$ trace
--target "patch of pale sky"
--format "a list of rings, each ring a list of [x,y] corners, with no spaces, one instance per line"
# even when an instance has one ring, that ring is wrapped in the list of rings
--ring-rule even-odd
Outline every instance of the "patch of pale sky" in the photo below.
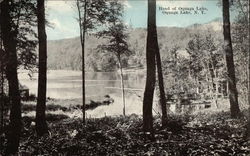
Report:
[[[49,22],[53,23],[54,29],[48,28],[48,38],[51,39],[65,38],[74,37],[79,34],[78,29],[78,24],[75,18],[77,17],[77,12],[75,6],[75,0],[48,0],[46,6],[47,13]],[[185,25],[186,26],[198,22],[205,18],[197,16],[195,20],[191,17],[181,17],[177,16],[175,17],[169,16],[165,16],[159,11],[159,7],[187,7],[204,6],[208,5],[205,0],[200,0],[195,2],[191,2],[186,0],[179,1],[167,0],[157,0],[157,14],[158,18],[157,25],[160,26],[181,26]],[[122,0],[125,6],[125,15],[124,22],[127,24],[131,24],[136,27],[145,27],[147,19],[146,15],[147,7],[147,0]],[[210,13],[206,17],[211,19],[217,17],[217,13],[208,12]],[[214,4],[211,3],[210,7],[210,11],[214,9]]]
[[[75,17],[76,19],[75,13],[76,11],[74,10],[75,2],[76,1],[58,0],[56,1],[47,1],[46,5],[46,9],[48,17],[47,18],[50,23],[51,23],[52,27],[53,28],[47,28],[48,36],[49,39],[68,38],[73,37],[75,37],[78,33],[75,28],[78,26]]]

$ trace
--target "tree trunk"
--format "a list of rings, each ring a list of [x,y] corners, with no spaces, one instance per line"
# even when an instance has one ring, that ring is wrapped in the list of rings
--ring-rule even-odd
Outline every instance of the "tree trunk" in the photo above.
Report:
[[[45,13],[44,0],[37,0],[37,7],[38,29],[39,49],[39,66],[38,85],[38,95],[36,111],[36,131],[39,136],[41,136],[46,133],[47,133],[48,129],[46,121],[45,113],[46,109],[46,98],[47,78],[47,40],[45,26]]]
[[[7,145],[6,154],[9,155],[17,153],[18,151],[19,144],[21,132],[21,110],[20,97],[18,81],[17,70],[17,51],[16,49],[17,45],[17,41],[15,40],[17,36],[17,32],[12,30],[11,25],[10,9],[10,5],[9,1],[6,0],[1,3],[1,18],[0,16],[1,22],[2,36],[5,52],[6,50],[7,57],[7,61],[6,72],[9,85],[9,96],[11,108],[10,111],[10,121],[9,128],[7,136],[8,142],[7,140]]]
[[[125,116],[126,115],[125,106],[125,95],[124,84],[123,73],[121,60],[120,56],[118,56],[118,60],[120,71],[121,83],[122,93],[123,107],[123,115]]]
[[[227,79],[226,84],[226,94],[229,98],[229,81]]]
[[[229,0],[223,0],[223,26],[224,44],[224,49],[226,57],[227,71],[228,75],[229,89],[229,94],[230,106],[231,116],[232,118],[236,118],[239,117],[240,113],[238,102],[238,95],[236,85],[235,70],[233,54],[231,38],[230,25],[230,21],[229,4]]]
[[[218,110],[218,80],[216,72],[215,65],[212,55],[212,53],[210,50],[210,55],[212,70],[212,75],[211,73],[213,83],[212,81],[213,87],[214,87],[214,83],[215,85],[215,92],[214,97],[213,97],[215,101],[216,107]],[[216,79],[216,82],[214,82],[214,79]]]
[[[211,77],[212,89],[212,93],[213,97],[212,98],[214,99],[216,106],[217,109],[218,107],[218,102],[217,87],[218,83],[216,82],[218,81],[217,79],[215,83],[214,79],[216,79],[216,70],[214,66],[214,61],[213,61],[211,52],[210,51],[210,56],[211,62],[210,60],[211,65],[211,69],[209,69]]]
[[[82,42],[82,93],[83,99],[82,103],[83,101],[82,107],[83,117],[83,121],[84,125],[86,123],[85,116],[85,104],[86,106],[85,101],[85,42],[86,26],[87,10],[87,4],[86,0],[85,0],[84,7],[84,16],[83,27]]]
[[[1,132],[3,128],[3,120],[4,106],[4,87],[3,89],[4,81],[3,68],[2,59],[0,63],[1,68],[0,83],[1,83],[0,86],[0,95],[1,93],[0,98],[0,134],[1,136]]]
[[[199,81],[197,75],[195,75],[195,79],[196,87],[196,93],[199,94],[200,93],[199,90]]]
[[[215,87],[215,98],[216,108],[218,109],[219,108],[218,101],[219,87],[219,82],[217,76],[214,78],[216,78]]]
[[[248,48],[248,106],[249,104],[248,113],[248,120],[246,134],[247,139],[250,139],[250,51],[249,51],[250,49]],[[250,22],[250,16],[248,16],[248,23]],[[250,36],[248,36],[249,44],[250,42]],[[247,4],[249,4],[248,8],[250,8],[250,3]],[[250,27],[248,24],[248,29],[248,31]]]
[[[207,72],[206,73],[207,88],[207,92],[209,93],[209,98],[213,97],[212,96],[213,86],[213,78],[210,70],[209,65],[206,61],[204,64],[204,68],[205,67]],[[211,79],[211,83],[208,77],[208,73]]]
[[[86,27],[85,23],[86,25],[87,11],[87,4],[86,0],[84,2],[84,15],[83,20],[81,14],[80,4],[79,0],[77,0],[77,5],[79,21],[80,35],[81,44],[82,50],[82,110],[83,124],[87,123],[86,122],[85,115],[85,56],[84,58],[85,50],[85,34],[87,30],[86,31]]]
[[[164,87],[164,83],[162,71],[161,58],[159,50],[158,41],[156,37],[156,59],[157,67],[158,77],[159,85],[160,97],[160,101],[162,112],[162,125],[163,127],[166,126],[167,120],[167,114],[166,99]]]
[[[146,79],[146,83],[143,101],[143,126],[144,132],[151,132],[152,136],[153,134],[153,117],[152,112],[153,98],[155,86],[156,77],[155,75],[156,69],[155,64],[156,42],[157,38],[156,25],[156,0],[148,0],[148,29],[146,51],[146,62],[147,66]]]
[[[2,58],[0,58],[1,60],[0,59],[1,63],[0,61],[1,65],[1,83],[0,81],[1,85],[1,89],[0,87],[1,92],[0,95],[1,93],[0,97],[1,95],[0,100],[0,134],[1,136],[4,131],[3,128],[4,130],[4,104],[5,106],[4,101],[4,76],[3,65],[2,61],[3,62]],[[3,141],[1,138],[0,145],[0,150],[1,148],[0,153],[1,153],[2,148],[3,150]],[[1,47],[0,51],[2,48],[2,42],[0,39],[0,47],[1,45],[0,49]],[[1,55],[0,57],[2,57]]]
[[[4,61],[3,59],[4,53],[2,45],[2,40],[1,25],[1,21],[0,24],[0,75],[1,73],[0,78],[0,95],[1,93],[0,98],[0,136],[3,128],[4,123],[3,122],[4,104],[4,65],[3,61]],[[2,142],[0,142],[0,145],[2,145]],[[1,8],[0,10],[0,15],[1,13]],[[1,14],[0,16],[1,18]]]

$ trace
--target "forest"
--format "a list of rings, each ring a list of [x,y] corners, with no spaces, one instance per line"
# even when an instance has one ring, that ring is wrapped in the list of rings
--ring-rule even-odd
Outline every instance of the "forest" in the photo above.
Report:
[[[162,52],[162,57],[167,57],[168,51],[175,46],[179,46],[179,50],[185,50],[189,41],[193,38],[194,34],[200,34],[207,33],[213,35],[216,41],[222,41],[221,35],[223,30],[214,29],[214,27],[219,27],[223,19],[215,19],[204,25],[192,25],[186,28],[170,27],[159,27],[157,31],[158,31],[160,49]],[[82,60],[78,57],[81,55],[80,44],[80,40],[77,36],[77,38],[72,38],[61,40],[56,40],[48,41],[48,69],[64,69],[77,70],[81,69],[80,61]],[[93,71],[110,71],[115,70],[116,66],[114,58],[108,55],[104,55],[98,52],[97,47],[100,42],[104,42],[105,39],[96,37],[92,35],[86,37],[86,57],[88,58],[86,64],[86,70]],[[132,28],[128,27],[128,37],[127,41],[131,50],[131,54],[127,57],[124,57],[124,64],[125,68],[134,67],[145,67],[145,60],[146,58],[144,49],[146,36],[146,29],[142,28]],[[113,58],[113,63],[109,63],[105,62],[105,61]],[[206,31],[210,29],[210,33]],[[173,40],[170,43],[169,40]],[[175,41],[175,44],[171,43]],[[72,57],[67,57],[69,55]],[[165,48],[168,47],[169,49]],[[106,58],[108,59],[101,59]],[[63,59],[63,61],[60,60]]]
[[[250,86],[249,17],[249,1],[241,0],[234,1],[226,0],[219,0],[215,2],[221,10],[222,18],[217,18],[204,24],[195,24],[185,27],[157,27],[157,0],[147,0],[147,28],[135,28],[131,25],[124,22],[125,2],[118,0],[74,0],[72,7],[77,14],[77,21],[79,32],[77,37],[58,40],[47,40],[47,27],[53,27],[47,18],[46,0],[1,0],[0,5],[0,155],[149,155],[175,155],[179,156],[192,155],[250,155]],[[63,81],[63,88],[59,88],[56,92],[64,89],[71,93],[78,93],[81,98],[61,99],[51,97],[51,88],[55,89],[62,80],[57,77],[52,80],[51,73],[57,76],[56,70],[64,70],[70,77]],[[37,92],[29,94],[32,88],[21,84],[23,80],[21,76],[22,70],[35,83]],[[92,71],[95,75],[102,74],[109,78],[102,81],[111,86],[96,83],[98,79],[91,79],[89,75]],[[91,112],[103,108],[107,109],[102,117],[93,117]],[[100,100],[94,100],[89,94],[90,90],[97,96],[98,92],[105,91]],[[74,91],[67,88],[66,81],[71,81],[75,88],[80,88]],[[111,108],[120,109],[120,115],[109,115],[108,111],[113,112]],[[143,83],[143,89],[132,87],[139,83]],[[99,89],[89,89],[90,86],[100,86]],[[138,108],[140,113],[130,113]],[[142,73],[140,78],[136,77],[136,73]],[[137,97],[137,101],[132,98],[130,94]],[[115,91],[108,91],[108,89],[118,89]],[[119,93],[119,98],[113,96]],[[81,74],[76,76],[72,73]],[[53,80],[54,86],[51,86]]]

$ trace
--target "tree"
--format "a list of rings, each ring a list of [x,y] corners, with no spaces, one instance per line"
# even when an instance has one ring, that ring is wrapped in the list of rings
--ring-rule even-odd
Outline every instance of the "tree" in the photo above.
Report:
[[[248,106],[249,104],[248,109],[248,120],[246,134],[246,136],[249,140],[250,138],[250,52],[248,47]],[[250,35],[248,39],[249,41],[250,43]],[[248,20],[249,22],[250,20],[250,15]],[[250,2],[249,4],[249,9],[250,7]],[[249,25],[248,27],[250,28]]]
[[[223,0],[223,26],[224,44],[224,49],[226,60],[227,69],[229,88],[229,94],[230,106],[231,116],[232,118],[236,118],[239,117],[240,113],[240,111],[238,101],[238,95],[236,85],[235,71],[234,60],[233,54],[231,37],[230,26],[230,21],[229,4],[229,0]]]
[[[156,35],[155,51],[157,70],[158,76],[158,80],[160,95],[160,101],[162,113],[162,126],[166,126],[167,122],[167,112],[166,101],[166,97],[164,87],[164,83],[162,70],[161,59],[157,36]]]
[[[162,113],[162,126],[166,126],[167,120],[167,114],[166,99],[164,87],[164,83],[162,71],[161,60],[160,52],[158,50],[156,53],[157,73],[158,71],[158,80],[160,95],[160,101]]]
[[[1,26],[2,38],[4,46],[4,48],[7,54],[7,61],[6,72],[9,85],[9,95],[11,107],[10,114],[10,119],[9,130],[7,136],[8,141],[7,145],[6,155],[15,154],[18,150],[21,132],[21,110],[20,97],[18,81],[17,70],[18,63],[17,58],[17,43],[16,36],[17,38],[17,33],[13,31],[12,27],[11,8],[11,3],[8,2],[10,1],[4,0],[1,4],[1,17],[0,15],[1,22]]]
[[[7,138],[7,144],[6,155],[15,154],[18,150],[19,143],[21,131],[21,109],[19,88],[17,70],[21,66],[25,69],[29,69],[33,67],[36,63],[36,56],[34,52],[36,47],[36,35],[31,27],[35,25],[36,21],[35,14],[35,8],[34,1],[30,0],[25,1],[21,0],[19,1],[9,0],[5,0],[0,3],[1,11],[0,19],[1,31],[2,32],[1,37],[3,44],[4,51],[6,58],[6,69],[5,73],[8,83],[8,92],[10,107],[10,122],[8,127]]]
[[[237,13],[236,16],[234,20],[234,24],[232,24],[232,34],[231,32],[234,57],[235,69],[237,80],[238,93],[239,103],[241,103],[243,107],[247,107],[248,99],[248,88],[249,58],[249,22],[248,18],[249,12],[249,3],[250,2],[246,1],[239,0],[234,2],[230,9]]]
[[[39,136],[41,136],[46,133],[48,129],[45,116],[46,107],[46,103],[47,75],[47,43],[45,25],[45,11],[44,0],[37,0],[37,9],[38,29],[39,49],[39,64],[38,69],[39,67],[38,82],[38,95],[36,111],[36,131]]]
[[[83,119],[83,123],[85,123],[85,56],[84,58],[85,52],[85,37],[87,32],[95,29],[98,25],[98,24],[103,23],[108,12],[107,10],[107,6],[105,0],[96,1],[88,0],[76,0],[76,5],[78,13],[78,22],[80,30],[80,36],[82,56],[82,107]]]
[[[157,40],[156,21],[156,0],[148,0],[148,26],[147,24],[148,29],[146,50],[146,62],[147,66],[146,71],[147,69],[146,76],[146,84],[144,93],[143,104],[143,128],[144,132],[151,132],[151,135],[153,135],[153,118],[152,109],[154,92],[156,79],[155,73],[156,74],[155,60],[157,44]]]
[[[80,33],[80,37],[82,52],[82,105],[83,121],[84,125],[85,123],[85,62],[84,58],[85,50],[85,34],[87,30],[86,26],[87,8],[87,4],[86,2],[87,0],[84,1],[84,17],[82,18],[80,2],[80,0],[77,0],[77,5],[79,20]]]
[[[190,56],[190,76],[191,78],[191,73],[194,73],[192,74],[196,82],[197,90],[201,87],[204,88],[204,86],[201,86],[199,82],[204,81],[206,85],[207,91],[214,100],[217,107],[218,107],[218,100],[217,98],[219,82],[219,76],[218,71],[222,69],[222,65],[221,60],[223,59],[222,55],[217,47],[215,38],[212,35],[209,31],[208,35],[207,33],[203,35],[199,34],[195,34],[192,38],[188,43],[188,47],[186,49],[188,53]],[[223,76],[223,72],[219,72],[222,73]],[[204,79],[205,76],[205,81]]]
[[[4,101],[3,103],[4,99],[4,90],[3,85],[4,87],[4,63],[3,65],[4,59],[3,61],[4,53],[2,44],[2,40],[1,23],[0,26],[0,135],[3,127],[3,117],[4,109],[3,111]],[[0,15],[1,13],[1,8],[0,10]],[[1,141],[0,144],[2,145]]]
[[[173,47],[169,49],[165,47],[165,49],[167,56],[166,55],[164,59],[163,57],[163,67],[164,71],[163,71],[166,76],[167,83],[168,82],[169,82],[167,86],[165,86],[168,91],[168,95],[169,94],[177,93],[181,91],[180,88],[181,88],[180,85],[181,85],[180,82],[181,78],[180,75],[182,70],[180,70],[180,56],[179,58],[178,53],[179,47],[175,45]],[[186,71],[183,72],[186,73]],[[187,78],[182,78],[185,79]]]
[[[213,96],[217,109],[218,107],[218,79],[217,74],[216,61],[216,57],[214,53],[217,50],[215,45],[211,34],[210,34],[205,37],[204,46],[203,48],[205,52],[205,56],[206,54],[209,61],[205,64],[207,64],[211,79],[211,86],[213,93],[215,92],[215,94],[213,94]],[[217,58],[219,58],[218,55]]]
[[[120,18],[122,17],[123,8],[121,4],[117,1],[113,1],[111,4],[110,15],[108,18],[108,29],[100,32],[99,35],[105,38],[108,38],[108,44],[102,45],[98,47],[100,48],[98,49],[113,53],[117,59],[118,65],[119,65],[121,82],[122,93],[123,107],[123,113],[124,117],[126,115],[125,106],[125,94],[124,85],[123,70],[123,66],[122,57],[126,55],[128,55],[127,56],[131,54],[127,41],[128,36],[126,32],[127,28]]]
[[[4,123],[4,113],[5,99],[4,86],[5,82],[4,84],[5,76],[5,68],[6,64],[5,59],[6,61],[5,54],[5,53],[3,49],[2,41],[1,24],[0,25],[0,135],[3,131]],[[2,146],[2,142],[0,142],[0,146],[2,149],[1,144]],[[0,15],[1,13],[1,8],[0,10]]]
[[[249,140],[250,138],[250,50],[248,46],[248,120],[246,132],[246,136]],[[248,43],[249,44],[250,42],[250,37],[248,32]],[[250,8],[250,3],[248,1],[248,12]],[[250,17],[248,14],[248,22],[249,23],[250,22]],[[250,28],[249,24],[248,25],[248,31],[249,31]]]

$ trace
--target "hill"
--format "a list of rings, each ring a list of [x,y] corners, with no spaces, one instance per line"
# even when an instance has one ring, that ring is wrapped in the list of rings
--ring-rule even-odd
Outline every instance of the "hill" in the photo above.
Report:
[[[193,34],[198,33],[205,34],[203,33],[209,32],[217,37],[222,38],[222,25],[220,19],[216,19],[208,23],[202,24],[195,24],[184,28],[180,27],[158,27],[158,32],[159,44],[162,56],[166,55],[167,51],[173,47],[178,45],[181,49],[185,49],[186,46]],[[48,41],[48,69],[60,69],[81,70],[81,51],[80,40],[79,36],[74,38],[64,39],[58,40]],[[111,54],[103,53],[101,51],[97,52],[97,46],[105,42],[105,39],[101,39],[94,36],[87,35],[86,40],[86,52],[85,56],[86,64],[86,70],[98,70],[105,71],[114,70],[116,66],[115,59]],[[126,66],[144,66],[145,62],[145,55],[146,33],[146,28],[137,28],[135,29],[130,29],[128,42],[133,53],[131,56],[124,59],[126,63],[123,64]]]

